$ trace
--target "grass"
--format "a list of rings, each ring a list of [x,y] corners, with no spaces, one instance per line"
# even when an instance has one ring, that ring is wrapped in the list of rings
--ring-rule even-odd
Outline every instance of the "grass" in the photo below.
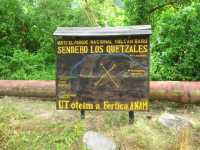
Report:
[[[80,112],[76,111],[57,111],[55,108],[55,102],[35,100],[26,99],[26,98],[5,97],[0,99],[0,149],[3,150],[50,150],[54,149],[59,150],[86,150],[82,142],[82,137],[85,132],[89,130],[97,131],[113,139],[117,144],[120,150],[199,150],[200,144],[199,140],[200,136],[200,105],[184,105],[175,103],[159,102],[152,102],[150,108],[150,112],[135,112],[135,122],[131,125],[128,124],[128,112],[103,112],[91,111],[86,112],[86,118],[83,120],[80,119]],[[160,114],[167,112],[180,115],[191,119],[194,123],[194,127],[190,130],[186,129],[181,132],[178,132],[172,129],[169,129],[159,124],[157,120]]]
[[[46,126],[38,130],[39,129],[24,131],[22,131],[17,134],[13,136],[9,139],[7,148],[10,149],[20,150],[28,148],[31,149],[67,149],[65,150],[70,149],[71,145],[79,139],[79,136],[82,135],[82,129],[78,124],[70,125],[68,126],[60,123],[57,123],[53,124],[46,124]]]

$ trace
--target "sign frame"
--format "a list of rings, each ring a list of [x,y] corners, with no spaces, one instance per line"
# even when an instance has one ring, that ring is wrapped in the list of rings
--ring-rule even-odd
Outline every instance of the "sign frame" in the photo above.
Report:
[[[148,75],[147,80],[148,84],[147,93],[147,97],[149,98],[149,79],[150,68],[149,70],[150,62],[150,44],[151,26],[149,25],[140,25],[138,26],[116,27],[58,27],[54,33],[54,38],[56,53],[56,99],[56,105],[57,109],[60,109],[59,106],[60,105],[58,101],[59,97],[58,96],[58,67],[57,69],[58,61],[58,55],[57,50],[58,48],[57,41],[61,39],[73,39],[80,38],[80,39],[84,38],[93,39],[91,38],[98,39],[99,37],[103,38],[106,38],[106,40],[109,36],[110,38],[119,37],[144,37],[146,38],[148,42],[147,44],[148,48],[147,59],[148,59],[147,66],[147,73]],[[70,110],[88,110],[86,109],[69,109]],[[131,110],[127,109],[126,111],[134,111],[136,110]],[[103,108],[99,110],[104,111],[105,111]],[[64,110],[68,110],[65,107]],[[115,112],[115,109],[110,111],[113,111],[114,110]],[[97,109],[93,109],[91,110],[95,110]],[[109,110],[105,110],[109,111],[111,110]]]

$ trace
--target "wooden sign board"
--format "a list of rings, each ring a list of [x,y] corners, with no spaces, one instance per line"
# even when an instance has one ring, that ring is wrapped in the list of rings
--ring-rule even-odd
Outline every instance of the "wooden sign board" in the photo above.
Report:
[[[76,27],[70,28],[60,27],[54,32],[57,57],[57,67],[56,65],[57,73],[56,83],[57,103],[57,109],[84,110],[114,110],[137,111],[148,110],[149,76],[149,36],[151,32],[150,26],[132,26],[130,27],[108,27],[104,28],[96,27]]]

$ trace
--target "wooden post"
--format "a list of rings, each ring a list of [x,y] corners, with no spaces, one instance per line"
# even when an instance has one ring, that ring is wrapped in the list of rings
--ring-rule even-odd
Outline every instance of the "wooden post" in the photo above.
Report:
[[[135,116],[134,115],[134,111],[130,111],[128,112],[129,118],[129,124],[133,124]]]
[[[80,114],[81,112],[81,119],[85,119],[85,110],[81,109]]]

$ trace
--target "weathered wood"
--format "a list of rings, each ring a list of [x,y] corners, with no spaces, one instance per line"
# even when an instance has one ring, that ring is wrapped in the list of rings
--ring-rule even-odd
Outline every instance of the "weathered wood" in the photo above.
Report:
[[[35,80],[0,80],[0,96],[12,96],[29,97],[37,97],[46,98],[44,97],[52,98],[50,97],[55,98],[56,92],[56,88],[55,81],[45,81],[39,80],[41,81]]]
[[[142,25],[140,26],[114,27],[58,27],[54,33],[55,39],[55,49],[57,53],[56,70],[57,70],[56,75],[57,104],[57,109],[84,110],[105,110],[103,111],[114,110],[127,111],[131,110],[143,111],[148,109],[149,75],[149,48],[151,29],[151,25]],[[141,107],[135,107],[137,102],[142,103]]]
[[[165,100],[177,102],[186,103],[200,103],[200,82],[181,81],[153,81],[155,82],[150,82],[150,99],[155,100]]]
[[[80,115],[81,119],[85,119],[85,110],[80,110]]]
[[[133,124],[135,116],[134,115],[134,111],[130,111],[128,112],[129,120],[129,124]]]
[[[151,100],[170,101],[184,103],[200,103],[200,82],[175,81],[151,81],[150,84],[150,98]],[[55,98],[56,93],[55,82],[55,81],[30,80],[0,80],[0,96],[10,96],[29,97],[50,98]]]
[[[151,33],[151,26],[149,25],[144,25],[142,26],[136,26],[118,27],[82,27],[58,27],[54,33],[53,35],[56,36],[67,36],[71,37],[76,36],[80,37],[81,36],[111,36],[128,35],[150,35]]]

